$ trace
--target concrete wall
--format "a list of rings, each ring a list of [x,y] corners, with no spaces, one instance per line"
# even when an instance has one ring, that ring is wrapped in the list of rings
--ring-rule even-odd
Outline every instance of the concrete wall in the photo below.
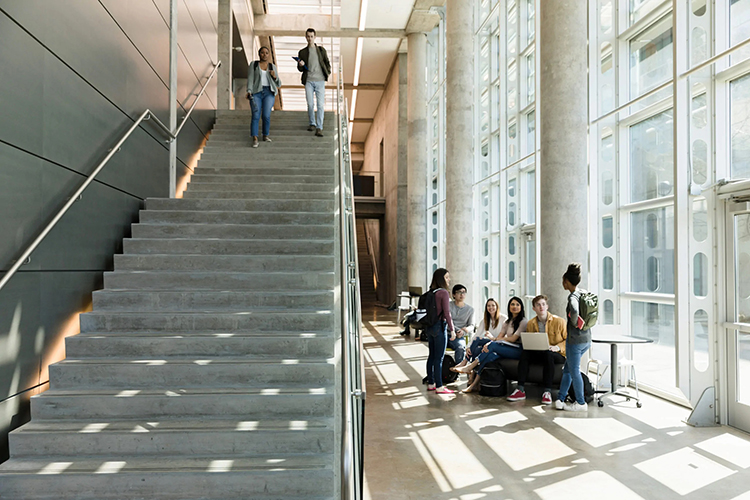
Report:
[[[399,55],[394,67],[365,142],[364,163],[361,173],[376,176],[376,194],[381,194],[386,200],[386,214],[381,224],[380,260],[381,264],[379,271],[381,283],[378,288],[378,297],[381,302],[390,304],[395,300],[398,293],[407,289],[406,222],[407,203],[406,198],[406,106],[401,102],[406,96],[406,77],[405,54],[401,65]],[[383,141],[383,172],[380,176],[380,146]],[[377,187],[377,181],[382,176],[382,187]]]
[[[168,124],[169,40],[169,0],[82,0],[70,2],[0,0],[0,67],[4,68],[0,84],[0,215],[0,273],[4,273],[132,123],[148,107],[164,122]],[[102,272],[113,268],[113,254],[120,251],[122,238],[127,236],[145,197],[168,197],[168,150],[163,136],[149,123],[136,131],[92,184],[0,294],[0,462],[7,458],[7,432],[27,420],[29,396],[47,387],[47,365],[64,358],[64,337],[79,332],[78,313],[90,308],[92,291],[102,286]],[[179,0],[179,71],[178,98],[183,110],[177,110],[180,119],[217,59],[217,0]],[[215,119],[216,86],[214,81],[181,133],[178,143],[178,186],[185,181],[199,149]]]

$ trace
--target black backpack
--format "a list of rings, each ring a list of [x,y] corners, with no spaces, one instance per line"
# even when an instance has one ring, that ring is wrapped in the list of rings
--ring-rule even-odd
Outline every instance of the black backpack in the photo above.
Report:
[[[505,397],[507,394],[507,378],[498,361],[486,365],[480,374],[479,393],[480,395],[492,397]]]
[[[416,311],[416,322],[423,328],[428,328],[436,324],[440,320],[437,310],[436,293],[440,288],[428,291],[419,297],[418,305]]]
[[[443,386],[454,382],[458,379],[459,374],[450,370],[450,368],[456,365],[454,358],[451,356],[446,354],[443,359],[442,372],[442,376]],[[428,377],[424,377],[422,380],[422,384],[425,385],[428,383]]]
[[[583,382],[584,392],[584,399],[586,403],[591,403],[594,399],[594,392],[593,387],[588,377],[585,373],[581,373],[582,378]],[[566,400],[570,402],[575,402],[576,400],[574,389],[571,383]]]

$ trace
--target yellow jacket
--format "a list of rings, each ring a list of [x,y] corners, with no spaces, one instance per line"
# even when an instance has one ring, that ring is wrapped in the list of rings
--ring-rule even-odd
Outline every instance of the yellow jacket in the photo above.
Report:
[[[544,331],[547,333],[550,346],[557,345],[560,349],[560,353],[564,356],[566,355],[565,344],[567,336],[567,325],[565,319],[555,315],[548,313]],[[527,332],[539,332],[538,319],[536,316],[528,321],[526,329]]]

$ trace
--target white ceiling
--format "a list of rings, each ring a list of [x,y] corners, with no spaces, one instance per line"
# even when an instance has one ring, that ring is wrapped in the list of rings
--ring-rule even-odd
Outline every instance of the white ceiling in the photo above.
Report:
[[[267,0],[269,13],[320,14],[330,14],[333,1],[335,14],[340,13],[341,28],[358,28],[361,0],[271,0]],[[364,38],[359,84],[386,84],[386,79],[396,58],[401,39],[397,38]],[[415,0],[368,0],[365,29],[405,29],[415,4]],[[291,58],[305,45],[304,32],[298,37],[274,37],[274,47],[281,74],[297,73],[296,64]],[[352,38],[334,39],[334,54],[340,51],[344,72],[344,83],[353,84],[354,77],[357,38]],[[376,113],[383,91],[359,89],[354,119],[372,119]],[[306,109],[304,89],[284,88],[282,94],[284,109]],[[358,122],[353,125],[352,142],[365,142],[371,123]],[[318,42],[326,47],[330,53],[331,39],[319,39]],[[351,104],[352,91],[348,90],[344,94]],[[282,84],[299,84],[299,80],[291,82],[283,81]],[[327,105],[334,103],[329,92]],[[331,60],[335,70],[338,61]]]

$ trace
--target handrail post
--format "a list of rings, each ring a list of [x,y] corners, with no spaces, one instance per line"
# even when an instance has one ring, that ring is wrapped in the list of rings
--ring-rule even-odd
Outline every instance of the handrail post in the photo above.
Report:
[[[177,39],[178,19],[177,0],[170,0],[170,53],[169,102],[169,129],[174,135],[169,142],[169,198],[176,198],[176,179],[177,157],[177,140],[175,131],[177,130],[177,75],[178,53]]]

